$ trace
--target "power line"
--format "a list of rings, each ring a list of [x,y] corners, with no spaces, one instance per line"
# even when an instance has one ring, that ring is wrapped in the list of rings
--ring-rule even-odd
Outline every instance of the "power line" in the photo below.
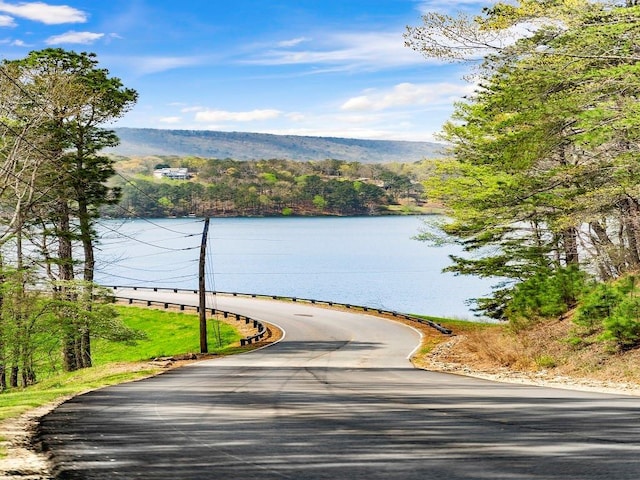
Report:
[[[98,225],[116,234],[117,237],[121,237],[130,238],[119,230],[114,228],[109,227],[100,221],[96,221],[96,225]],[[161,239],[164,241],[170,241],[178,239],[190,238],[195,236],[198,234],[183,234],[178,237],[170,237]],[[163,229],[175,233],[173,232],[180,233],[170,229]],[[157,227],[160,228],[162,227]]]
[[[138,259],[151,257],[155,257],[163,255],[173,254],[175,252],[169,251],[158,251],[160,252],[148,253],[150,254],[139,255],[128,257],[126,258],[129,259]],[[188,261],[194,262],[197,262],[197,259],[192,259]],[[113,264],[118,262],[109,262]]]
[[[120,275],[115,274],[107,273],[101,270],[96,270],[96,273],[102,276],[106,277],[117,278],[125,280],[132,281],[136,282],[140,284],[148,284],[149,279],[142,279],[136,278]],[[176,280],[191,279],[196,278],[197,280],[197,275],[185,275],[181,276],[169,277],[162,279],[154,279],[154,284],[165,284],[171,281]]]
[[[118,264],[118,268],[123,269],[141,272],[150,273],[162,273],[177,272],[186,270],[192,268],[192,265],[186,265],[180,268],[173,268],[168,270],[133,267],[126,265],[121,265],[120,262],[109,262],[111,263],[104,262],[100,263],[105,263],[109,265]],[[99,270],[104,271],[103,268]]]
[[[163,250],[176,252],[179,251],[184,251],[198,249],[199,246],[192,247],[178,248],[166,247],[152,244],[152,243],[137,239],[134,237],[125,234],[109,227],[103,224],[100,224],[102,227],[112,231],[119,234],[119,235],[134,241],[138,243],[146,245]]]

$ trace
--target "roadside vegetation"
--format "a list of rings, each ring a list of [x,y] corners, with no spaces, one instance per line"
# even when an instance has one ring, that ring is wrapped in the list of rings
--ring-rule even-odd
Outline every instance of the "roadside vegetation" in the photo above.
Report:
[[[449,272],[497,279],[492,296],[475,300],[478,313],[508,323],[500,335],[476,337],[476,345],[484,344],[502,364],[515,366],[518,362],[553,367],[592,355],[614,361],[616,355],[633,356],[640,346],[640,168],[640,112],[637,99],[640,94],[640,60],[638,56],[640,9],[637,1],[619,3],[566,0],[547,1],[521,0],[507,3],[498,2],[474,16],[451,17],[427,12],[421,25],[408,28],[405,37],[408,46],[431,58],[447,61],[476,63],[473,80],[478,85],[474,94],[457,103],[452,119],[443,126],[442,139],[450,144],[447,158],[435,161],[433,173],[424,183],[427,197],[444,204],[448,219],[425,230],[421,239],[433,242],[454,242],[463,246],[465,254],[453,257]],[[548,335],[536,353],[534,337],[546,331]],[[544,351],[543,345],[556,342],[567,351]],[[564,333],[558,337],[551,335],[552,325],[561,325]],[[499,343],[512,346],[512,354],[496,347]]]

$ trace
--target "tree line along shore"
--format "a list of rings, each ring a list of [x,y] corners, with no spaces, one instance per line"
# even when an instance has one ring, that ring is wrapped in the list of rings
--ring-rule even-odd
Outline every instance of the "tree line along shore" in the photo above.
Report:
[[[192,157],[151,156],[147,157],[116,157],[115,166],[118,173],[111,181],[121,194],[118,204],[102,206],[102,215],[114,217],[232,216],[292,216],[416,214],[435,211],[427,203],[421,181],[427,175],[431,164],[430,160],[408,163],[376,164],[344,161],[333,159],[309,162],[278,159],[246,161]]]

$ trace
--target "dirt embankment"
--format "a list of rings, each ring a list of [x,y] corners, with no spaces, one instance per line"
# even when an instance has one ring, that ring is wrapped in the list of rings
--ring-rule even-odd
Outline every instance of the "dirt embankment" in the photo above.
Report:
[[[423,328],[425,349],[414,358],[414,363],[417,367],[437,371],[478,377],[497,381],[612,393],[640,395],[640,349],[622,352],[611,351],[611,347],[599,342],[577,346],[571,340],[574,326],[568,318],[535,325],[514,335],[506,326],[473,324],[466,328],[454,327],[454,336],[444,339]]]

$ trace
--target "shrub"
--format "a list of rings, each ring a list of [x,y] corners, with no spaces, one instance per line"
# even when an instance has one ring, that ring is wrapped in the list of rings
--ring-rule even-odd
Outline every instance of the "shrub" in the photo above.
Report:
[[[584,291],[587,283],[587,276],[576,267],[568,267],[551,271],[547,270],[537,273],[514,287],[513,296],[506,307],[505,314],[516,329],[525,326],[533,321],[548,318],[556,318],[573,308]]]
[[[552,356],[545,354],[544,354],[537,357],[536,356],[535,362],[538,367],[543,368],[553,368],[557,366],[557,362],[556,361]]]
[[[640,342],[640,300],[636,286],[638,278],[634,275],[629,275],[615,282],[599,284],[592,289],[584,298],[574,317],[573,321],[578,325],[590,329],[589,334],[599,330],[603,331],[598,340],[614,342],[619,348],[629,348],[637,346]]]
[[[607,340],[612,340],[622,348],[630,348],[636,346],[640,337],[640,298],[635,296],[629,296],[616,306],[612,314],[603,321],[604,331],[602,335],[602,339]]]
[[[622,290],[613,284],[603,283],[595,286],[589,293],[584,296],[573,320],[577,325],[591,329],[600,327],[603,321],[610,316],[617,305],[621,302],[624,297]]]

